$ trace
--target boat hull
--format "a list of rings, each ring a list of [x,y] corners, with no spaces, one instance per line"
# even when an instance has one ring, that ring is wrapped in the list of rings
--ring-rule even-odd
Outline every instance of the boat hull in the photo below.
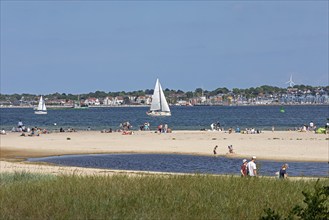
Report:
[[[38,114],[47,114],[47,112],[45,111],[36,111],[33,113]]]
[[[151,112],[146,112],[147,115],[152,116],[171,116],[171,112],[163,112],[159,111],[157,112],[153,111]]]

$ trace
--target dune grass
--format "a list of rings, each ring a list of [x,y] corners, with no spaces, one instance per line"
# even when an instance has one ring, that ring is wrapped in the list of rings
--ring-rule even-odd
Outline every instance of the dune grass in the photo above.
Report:
[[[263,178],[247,178],[212,176],[208,175],[168,176],[127,176],[123,175],[105,176],[61,176],[41,175],[25,173],[16,173],[14,174],[2,174],[0,185],[0,219],[139,219],[259,219],[264,209],[269,207],[286,215],[293,206],[303,204],[303,198],[302,191],[311,191],[316,181],[291,181]],[[324,179],[318,184],[329,185],[329,179]]]

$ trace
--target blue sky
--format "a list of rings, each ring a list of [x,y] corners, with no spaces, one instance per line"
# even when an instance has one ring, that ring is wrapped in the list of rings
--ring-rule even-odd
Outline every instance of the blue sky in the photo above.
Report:
[[[219,87],[236,88],[246,88],[267,85],[286,87],[291,73],[296,84],[328,86],[328,1],[164,1],[1,1],[1,93],[7,94],[20,93],[47,94],[56,92],[77,94],[97,91],[128,91],[152,89],[158,76],[164,88],[192,91],[198,88],[213,90]]]

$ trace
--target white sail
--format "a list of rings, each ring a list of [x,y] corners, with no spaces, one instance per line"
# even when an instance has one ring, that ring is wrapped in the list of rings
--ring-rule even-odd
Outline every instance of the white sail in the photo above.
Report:
[[[152,100],[150,110],[153,111],[159,111],[161,109],[160,100],[160,88],[161,86],[159,81],[158,78],[155,85],[154,92],[152,98]]]
[[[146,114],[153,116],[171,116],[170,110],[169,106],[167,102],[161,86],[161,85],[158,78],[155,85],[155,86],[151,104],[150,110],[151,111]]]
[[[167,102],[163,91],[160,83],[159,82],[160,97],[160,106],[161,106],[160,110],[164,112],[170,112],[169,106]]]
[[[42,106],[42,111],[47,111],[46,104],[45,106],[45,101],[43,101]]]
[[[44,101],[42,96],[41,95],[39,102],[37,109],[36,108],[35,114],[47,114],[47,109],[45,103],[45,101]]]
[[[43,102],[44,104],[43,99],[41,95],[37,109],[38,110],[40,111],[43,110]]]

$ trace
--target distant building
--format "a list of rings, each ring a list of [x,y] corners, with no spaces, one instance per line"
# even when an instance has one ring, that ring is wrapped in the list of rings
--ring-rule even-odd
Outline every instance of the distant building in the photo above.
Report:
[[[139,96],[136,98],[136,102],[139,104],[143,104],[147,105],[151,104],[151,99],[152,101],[151,96]]]
[[[84,104],[89,106],[90,105],[99,106],[100,104],[100,102],[98,98],[89,98],[85,100],[84,103]]]
[[[103,101],[103,105],[108,106],[114,106],[115,104],[115,98],[110,96],[106,97]]]

